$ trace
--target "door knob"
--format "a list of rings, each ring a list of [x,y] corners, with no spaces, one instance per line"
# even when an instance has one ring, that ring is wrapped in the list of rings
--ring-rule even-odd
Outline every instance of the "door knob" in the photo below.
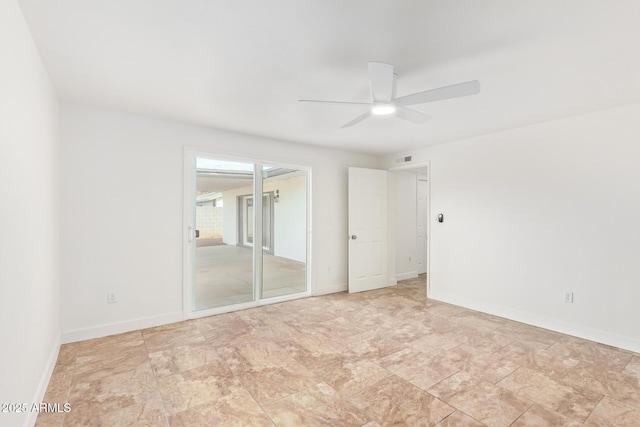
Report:
[[[352,235],[349,237],[353,240],[356,240],[357,238],[357,236],[356,235]]]

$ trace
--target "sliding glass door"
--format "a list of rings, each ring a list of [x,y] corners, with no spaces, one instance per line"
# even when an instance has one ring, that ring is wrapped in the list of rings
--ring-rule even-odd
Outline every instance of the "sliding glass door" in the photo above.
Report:
[[[188,165],[192,168],[187,180],[193,184],[188,187],[187,207],[188,249],[189,287],[185,293],[191,303],[185,308],[195,316],[212,311],[223,311],[308,295],[307,276],[308,230],[308,170],[282,165],[245,161],[227,160],[191,153]]]
[[[198,157],[195,164],[196,192],[193,202],[195,210],[195,239],[192,250],[195,254],[195,268],[193,280],[193,311],[253,301],[255,300],[253,273],[253,252],[251,247],[241,244],[237,234],[236,211],[244,212],[247,208],[247,203],[243,206],[237,206],[235,192],[252,192],[254,184],[254,165],[250,163],[223,161]],[[249,220],[251,228],[245,231],[245,239],[252,239],[253,218]]]

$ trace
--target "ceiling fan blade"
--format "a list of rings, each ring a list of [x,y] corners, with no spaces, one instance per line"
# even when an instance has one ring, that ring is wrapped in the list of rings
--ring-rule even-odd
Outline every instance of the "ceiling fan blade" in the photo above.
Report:
[[[390,64],[379,62],[369,62],[368,67],[370,80],[372,99],[375,102],[389,102],[392,98],[394,90],[394,67]]]
[[[395,114],[398,117],[411,122],[419,124],[424,123],[433,117],[431,116],[408,108],[402,107],[397,107]]]
[[[367,112],[361,115],[360,115],[351,121],[340,127],[343,128],[350,127],[364,120],[370,116],[372,112],[368,111]]]
[[[371,104],[372,103],[351,102],[335,101],[315,100],[311,100],[301,99],[297,101],[300,102],[310,103],[327,104],[335,105],[350,106],[364,106],[362,105],[370,106]]]
[[[392,101],[399,106],[406,106],[442,100],[476,94],[480,92],[480,84],[478,80],[456,84],[400,97]]]

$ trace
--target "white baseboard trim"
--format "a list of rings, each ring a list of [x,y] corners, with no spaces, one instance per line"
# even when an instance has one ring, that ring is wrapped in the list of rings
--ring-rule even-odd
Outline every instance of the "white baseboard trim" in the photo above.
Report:
[[[623,336],[581,325],[575,324],[530,313],[501,306],[470,300],[466,298],[455,295],[434,291],[429,291],[429,298],[478,311],[489,314],[569,335],[639,353],[640,351],[640,340],[630,337]]]
[[[61,343],[61,339],[60,335],[57,335],[53,343],[50,353],[43,371],[40,378],[32,403],[38,404],[43,402],[52,374],[56,364]],[[28,411],[24,424],[25,427],[32,427],[35,425],[38,414],[38,412],[34,412]],[[55,401],[50,403],[56,403]]]
[[[348,283],[335,283],[337,284],[327,285],[321,287],[317,285],[313,291],[312,296],[317,296],[330,294],[335,293],[348,291]]]
[[[412,272],[401,273],[397,274],[396,277],[397,281],[398,281],[409,279],[416,278],[419,276],[418,275],[417,271],[410,271]]]
[[[162,315],[125,321],[91,327],[72,330],[62,332],[61,341],[63,344],[86,340],[96,338],[153,327],[171,323],[175,323],[185,320],[184,312],[175,312]]]

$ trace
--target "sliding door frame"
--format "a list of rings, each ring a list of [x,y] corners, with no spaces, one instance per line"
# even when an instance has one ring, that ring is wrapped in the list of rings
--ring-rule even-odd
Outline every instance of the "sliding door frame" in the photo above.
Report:
[[[201,149],[185,146],[183,155],[184,159],[183,188],[183,231],[182,235],[183,245],[183,314],[185,319],[197,318],[307,297],[312,296],[312,216],[312,170],[309,165],[293,164],[275,159],[259,159],[213,151],[206,151]],[[221,160],[250,163],[254,163],[254,178],[253,182],[254,206],[253,230],[254,234],[253,255],[253,301],[201,310],[193,310],[193,285],[195,278],[195,198],[197,181],[196,176],[196,159],[200,157]],[[268,298],[260,298],[262,282],[263,266],[263,246],[262,217],[258,218],[257,212],[262,212],[263,197],[255,197],[256,194],[263,195],[263,178],[262,169],[264,165],[277,165],[306,172],[306,264],[305,268],[306,290],[298,293]]]

